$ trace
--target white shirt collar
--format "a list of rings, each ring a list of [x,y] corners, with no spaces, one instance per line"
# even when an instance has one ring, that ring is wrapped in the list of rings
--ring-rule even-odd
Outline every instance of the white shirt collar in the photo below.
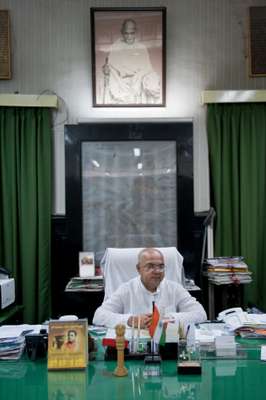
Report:
[[[155,298],[155,297],[159,295],[161,290],[161,285],[165,278],[163,278],[163,279],[160,283],[155,292],[152,292],[147,289],[144,285],[141,280],[141,278],[139,275],[138,279],[139,277],[139,282],[140,286],[145,292],[147,294]]]

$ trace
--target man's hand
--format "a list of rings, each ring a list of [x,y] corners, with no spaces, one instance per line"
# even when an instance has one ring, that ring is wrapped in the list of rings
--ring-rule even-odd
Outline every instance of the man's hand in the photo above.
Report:
[[[143,314],[139,316],[132,316],[128,319],[127,323],[130,327],[134,326],[134,328],[138,328],[138,318],[140,318],[140,328],[143,329],[147,329],[150,327],[152,320],[152,314]]]

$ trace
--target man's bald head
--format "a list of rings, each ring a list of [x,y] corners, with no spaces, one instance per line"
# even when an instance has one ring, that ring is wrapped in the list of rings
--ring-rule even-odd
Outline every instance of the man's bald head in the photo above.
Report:
[[[163,259],[164,258],[163,255],[158,249],[154,248],[144,248],[143,251],[142,249],[138,255],[138,264],[140,264],[144,256],[145,259],[148,256],[152,256],[156,254],[156,253],[160,255]]]

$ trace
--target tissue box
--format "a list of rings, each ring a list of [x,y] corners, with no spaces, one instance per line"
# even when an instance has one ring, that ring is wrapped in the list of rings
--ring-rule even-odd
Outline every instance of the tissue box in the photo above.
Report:
[[[10,278],[12,279],[0,279],[0,309],[4,309],[5,308],[11,304],[14,303],[15,299],[15,282],[14,278]]]

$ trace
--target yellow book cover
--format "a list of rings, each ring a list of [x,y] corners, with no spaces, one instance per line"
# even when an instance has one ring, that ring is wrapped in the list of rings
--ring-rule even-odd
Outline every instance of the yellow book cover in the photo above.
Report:
[[[82,319],[75,321],[51,321],[49,324],[48,347],[48,370],[82,369],[86,368],[88,361],[88,324],[86,319]]]

